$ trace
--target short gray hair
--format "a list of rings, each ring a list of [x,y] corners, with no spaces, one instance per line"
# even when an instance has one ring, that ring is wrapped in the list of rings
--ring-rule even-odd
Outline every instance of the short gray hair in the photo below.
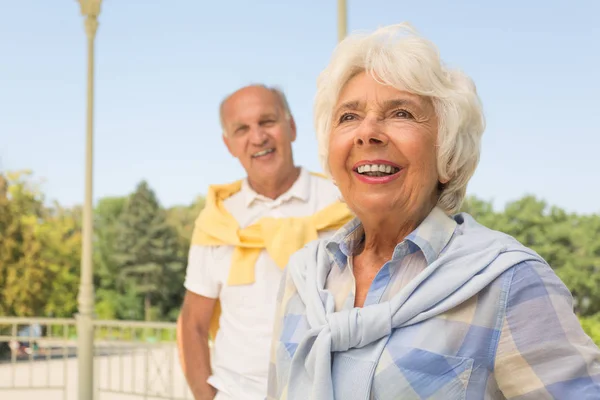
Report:
[[[336,48],[328,66],[319,76],[317,82],[317,93],[314,105],[314,119],[320,160],[325,172],[330,175],[328,164],[329,140],[333,111],[342,89],[351,78],[364,71],[383,84],[431,99],[439,121],[437,148],[438,173],[441,180],[449,180],[442,191],[437,205],[447,213],[452,214],[458,211],[466,194],[467,185],[479,162],[481,137],[486,126],[481,103],[473,81],[461,71],[444,66],[435,45],[417,34],[410,24],[403,23],[380,28],[369,34],[357,34],[346,37]]]
[[[283,109],[286,118],[288,121],[291,117],[291,113],[290,109],[289,104],[283,91],[279,87],[275,86],[270,87],[266,85],[262,84],[252,84],[244,87],[245,88],[250,87],[260,87],[266,89],[270,91],[275,95]],[[221,102],[219,108],[219,114],[220,122],[223,134],[226,135],[223,112],[225,103],[229,100],[232,95],[243,88],[241,88],[226,96]]]

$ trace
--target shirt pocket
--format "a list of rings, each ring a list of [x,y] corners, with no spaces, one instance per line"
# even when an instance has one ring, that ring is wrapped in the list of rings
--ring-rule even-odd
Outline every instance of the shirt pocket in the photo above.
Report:
[[[394,399],[413,400],[425,399],[430,400],[465,400],[466,392],[473,366],[473,359],[444,355],[416,348],[409,348],[391,355],[388,348],[386,348],[377,368],[373,384],[373,398],[377,400],[390,400]]]

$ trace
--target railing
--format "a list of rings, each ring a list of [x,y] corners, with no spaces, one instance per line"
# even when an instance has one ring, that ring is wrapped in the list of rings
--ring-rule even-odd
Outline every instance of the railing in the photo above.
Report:
[[[58,393],[63,392],[63,399],[67,399],[67,389],[70,381],[76,385],[76,376],[73,376],[70,365],[76,355],[75,328],[75,319],[11,318],[0,317],[0,390],[11,393],[11,398],[17,398],[16,392],[43,390]]]
[[[152,323],[132,321],[96,321],[94,323],[95,331],[95,374],[99,392],[123,395],[136,395],[143,398],[184,400],[192,398],[178,363],[178,359],[176,343],[176,323]]]
[[[135,321],[110,321],[94,320],[94,370],[95,396],[97,400],[154,399],[186,400],[192,398],[178,363],[176,340],[176,323],[150,323]],[[21,400],[34,398],[33,392],[44,396],[44,400],[56,399],[77,400],[77,336],[75,319],[21,318],[0,317],[0,399]]]

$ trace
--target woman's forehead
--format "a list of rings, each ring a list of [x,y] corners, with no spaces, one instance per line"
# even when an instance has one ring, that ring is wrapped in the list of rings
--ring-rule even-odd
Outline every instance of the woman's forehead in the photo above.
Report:
[[[398,106],[409,106],[421,108],[427,108],[431,103],[430,98],[409,92],[408,90],[396,88],[396,87],[382,83],[376,80],[369,74],[363,72],[352,77],[344,86],[339,96],[335,109],[338,110],[342,108],[347,109],[360,109],[369,106],[376,105],[381,108],[390,108]]]

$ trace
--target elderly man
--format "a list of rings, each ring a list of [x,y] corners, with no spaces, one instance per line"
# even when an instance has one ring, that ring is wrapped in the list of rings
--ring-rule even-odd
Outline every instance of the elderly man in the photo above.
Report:
[[[339,200],[338,190],[329,180],[294,165],[292,143],[296,137],[296,126],[283,93],[276,89],[254,84],[236,91],[221,103],[220,113],[224,142],[232,156],[238,159],[247,174],[247,179],[224,185],[214,185],[209,188],[206,207],[198,217],[190,249],[185,285],[186,293],[179,321],[178,338],[181,362],[188,383],[196,399],[262,399],[266,397],[270,347],[277,293],[283,268],[291,254],[309,242],[329,235],[351,219],[350,211]],[[212,360],[208,344],[210,336],[214,341]]]

